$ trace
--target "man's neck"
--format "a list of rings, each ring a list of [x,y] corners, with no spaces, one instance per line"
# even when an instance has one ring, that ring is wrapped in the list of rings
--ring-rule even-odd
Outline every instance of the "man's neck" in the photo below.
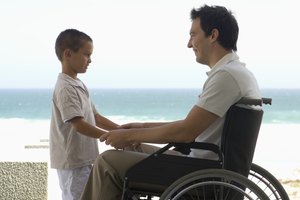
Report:
[[[227,56],[227,54],[232,52],[232,50],[226,50],[222,48],[220,49],[213,54],[212,55],[210,61],[209,66],[211,69],[215,66],[218,61],[222,59],[226,54]]]

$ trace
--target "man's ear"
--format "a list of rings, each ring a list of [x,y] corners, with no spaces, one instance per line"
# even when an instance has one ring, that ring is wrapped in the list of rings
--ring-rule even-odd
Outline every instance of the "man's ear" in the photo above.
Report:
[[[219,32],[218,29],[213,29],[211,32],[210,38],[211,36],[212,41],[217,41],[219,36]]]

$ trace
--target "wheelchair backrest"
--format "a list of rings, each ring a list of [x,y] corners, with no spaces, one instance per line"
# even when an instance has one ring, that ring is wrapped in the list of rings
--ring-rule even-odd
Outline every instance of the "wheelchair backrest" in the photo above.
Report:
[[[263,109],[253,109],[245,106],[241,107],[239,105],[241,104],[234,104],[228,111],[226,115],[221,142],[221,148],[224,155],[224,162],[223,164],[225,169],[239,173],[247,177],[251,166],[256,144],[257,139],[261,124],[263,115]]]

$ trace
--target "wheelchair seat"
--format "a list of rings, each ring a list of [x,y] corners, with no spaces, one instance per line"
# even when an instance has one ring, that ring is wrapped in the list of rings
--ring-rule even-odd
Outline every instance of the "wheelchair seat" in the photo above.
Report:
[[[261,107],[263,103],[271,104],[271,99],[262,98],[264,99],[242,99],[238,102],[230,107],[226,114],[221,141],[221,147],[214,144],[197,142],[187,143],[170,143],[145,159],[141,161],[129,169],[125,176],[124,182],[123,199],[130,199],[137,194],[144,194],[148,196],[160,196],[173,182],[186,175],[199,170],[210,169],[222,169],[231,171],[246,177],[248,176],[252,162],[256,143],[263,115],[263,111]],[[188,153],[190,149],[200,149],[212,151],[218,155],[219,160],[212,160],[183,156],[179,156],[164,154],[165,150],[173,149],[183,152]],[[259,106],[260,109],[253,109],[253,106]]]

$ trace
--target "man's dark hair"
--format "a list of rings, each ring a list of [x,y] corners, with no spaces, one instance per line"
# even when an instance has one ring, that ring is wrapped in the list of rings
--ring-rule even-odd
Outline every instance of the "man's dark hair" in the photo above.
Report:
[[[64,51],[64,50],[69,49],[75,52],[76,52],[82,47],[84,42],[87,41],[93,42],[92,41],[91,37],[84,33],[75,29],[67,29],[59,34],[56,40],[55,47],[55,51],[57,56],[60,61],[62,60],[62,55]]]
[[[203,31],[204,31],[206,36],[212,35],[211,34],[213,29],[217,29],[219,32],[218,42],[219,42],[221,46],[228,50],[232,50],[237,51],[237,46],[236,46],[238,38],[239,30],[238,24],[236,20],[231,11],[227,10],[225,7],[219,6],[209,6],[205,5],[197,9],[192,9],[191,14],[191,19],[193,20],[197,18],[200,18],[201,22],[200,27],[202,27]]]

